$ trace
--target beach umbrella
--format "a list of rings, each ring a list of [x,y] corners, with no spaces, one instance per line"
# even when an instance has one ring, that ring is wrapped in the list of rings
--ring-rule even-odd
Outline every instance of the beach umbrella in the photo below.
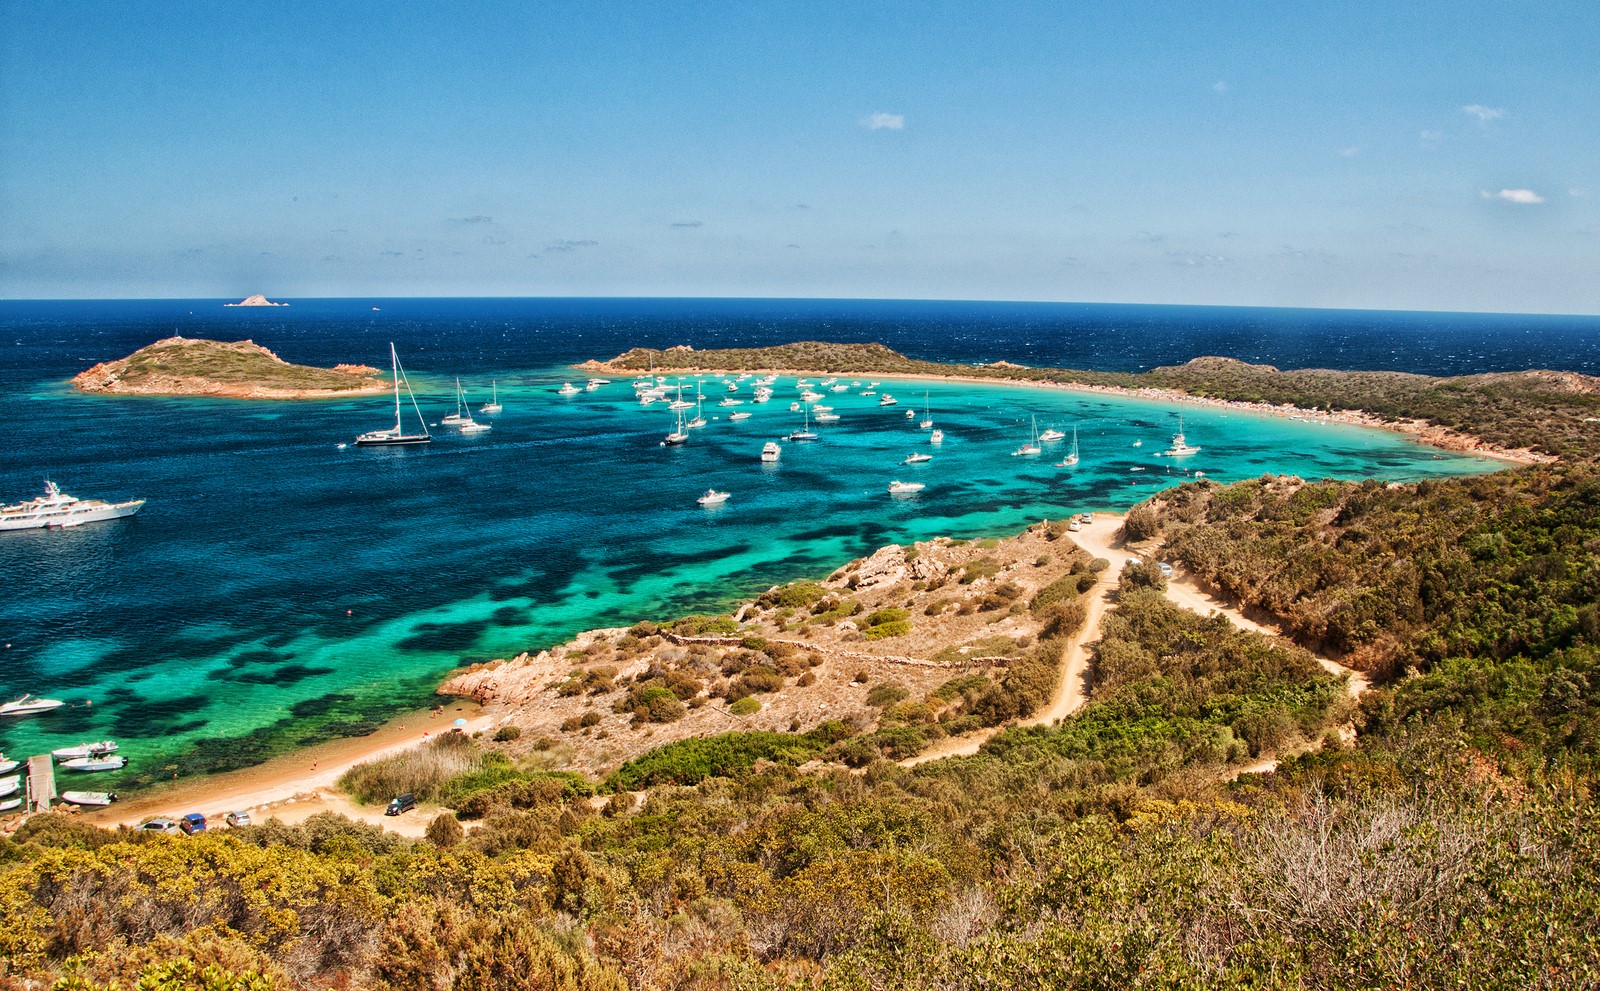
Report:
[[[457,718],[454,722],[454,727],[463,727],[467,724],[467,720],[464,718]]]

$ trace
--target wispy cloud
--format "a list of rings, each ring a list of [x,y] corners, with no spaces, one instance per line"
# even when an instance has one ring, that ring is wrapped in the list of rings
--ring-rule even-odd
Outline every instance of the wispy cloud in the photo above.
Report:
[[[883,112],[874,112],[860,119],[860,124],[868,129],[876,131],[881,129],[898,130],[905,129],[905,115]]]
[[[1230,90],[1229,84],[1225,81],[1219,80],[1211,85],[1212,91],[1220,95],[1226,95]]]
[[[571,252],[579,249],[598,245],[599,241],[591,240],[560,240],[546,246],[545,252]]]
[[[1435,129],[1423,129],[1419,135],[1419,142],[1423,148],[1432,148],[1437,146],[1444,138],[1444,134],[1443,130]]]
[[[1478,104],[1472,104],[1461,107],[1464,113],[1477,119],[1480,124],[1486,125],[1491,121],[1504,118],[1507,112],[1502,108],[1493,108]]]
[[[494,222],[492,216],[478,214],[459,218],[452,218],[454,222],[465,224],[489,224]]]
[[[1577,187],[1570,187],[1568,191],[1569,196],[1573,198],[1586,198],[1591,195],[1588,189]]]
[[[1496,199],[1511,203],[1522,205],[1530,205],[1541,204],[1545,202],[1545,198],[1531,189],[1522,188],[1514,189],[1504,188],[1496,192],[1482,189],[1481,194],[1485,199]]]
[[[674,222],[669,225],[671,228],[682,229],[686,229],[699,228],[703,226],[703,222],[699,220],[687,221]]]
[[[1337,153],[1342,157],[1352,158],[1357,156],[1361,150],[1361,146],[1349,146],[1339,149]]]

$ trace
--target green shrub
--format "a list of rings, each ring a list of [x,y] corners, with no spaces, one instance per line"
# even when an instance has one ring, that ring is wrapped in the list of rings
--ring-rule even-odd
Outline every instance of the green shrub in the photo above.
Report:
[[[729,707],[729,712],[737,716],[745,716],[752,715],[761,710],[762,706],[760,702],[751,696],[744,696],[734,701]]]
[[[879,708],[886,708],[906,698],[910,693],[902,686],[892,682],[881,682],[869,689],[866,699],[869,705]]]
[[[521,728],[515,725],[509,724],[501,726],[497,729],[492,738],[496,742],[509,742],[514,741],[520,738],[522,734]]]
[[[869,627],[864,634],[867,639],[874,640],[906,635],[910,633],[912,629],[911,622],[904,620],[892,621]]]

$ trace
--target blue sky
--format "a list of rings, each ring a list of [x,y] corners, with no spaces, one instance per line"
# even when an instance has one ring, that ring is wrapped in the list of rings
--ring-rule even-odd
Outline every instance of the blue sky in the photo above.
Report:
[[[1600,3],[1449,3],[715,3],[313,4],[57,3],[0,1],[0,297],[576,295],[771,296],[1016,299],[1600,313]]]

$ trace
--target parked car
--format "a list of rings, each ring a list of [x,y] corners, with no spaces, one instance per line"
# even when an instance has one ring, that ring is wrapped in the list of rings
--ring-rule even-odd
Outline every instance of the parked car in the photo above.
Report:
[[[1157,566],[1162,575],[1170,578],[1173,574],[1173,570],[1172,566],[1164,562],[1158,562]]]
[[[181,832],[180,824],[173,819],[164,817],[151,820],[140,825],[137,829],[144,831],[168,834],[177,834]]]
[[[230,811],[225,816],[225,824],[230,827],[241,827],[251,825],[251,818],[248,811]]]
[[[189,813],[181,817],[178,824],[184,833],[191,835],[205,831],[207,827],[207,821],[205,815],[198,813]]]
[[[386,816],[394,816],[416,808],[416,799],[413,793],[403,793],[392,800],[385,812]]]
[[[1093,513],[1086,512],[1081,514],[1078,518],[1081,523],[1087,525],[1094,523],[1094,517]]]
[[[1068,524],[1069,531],[1074,532],[1080,532],[1082,529],[1082,525],[1079,519],[1073,517]]]

